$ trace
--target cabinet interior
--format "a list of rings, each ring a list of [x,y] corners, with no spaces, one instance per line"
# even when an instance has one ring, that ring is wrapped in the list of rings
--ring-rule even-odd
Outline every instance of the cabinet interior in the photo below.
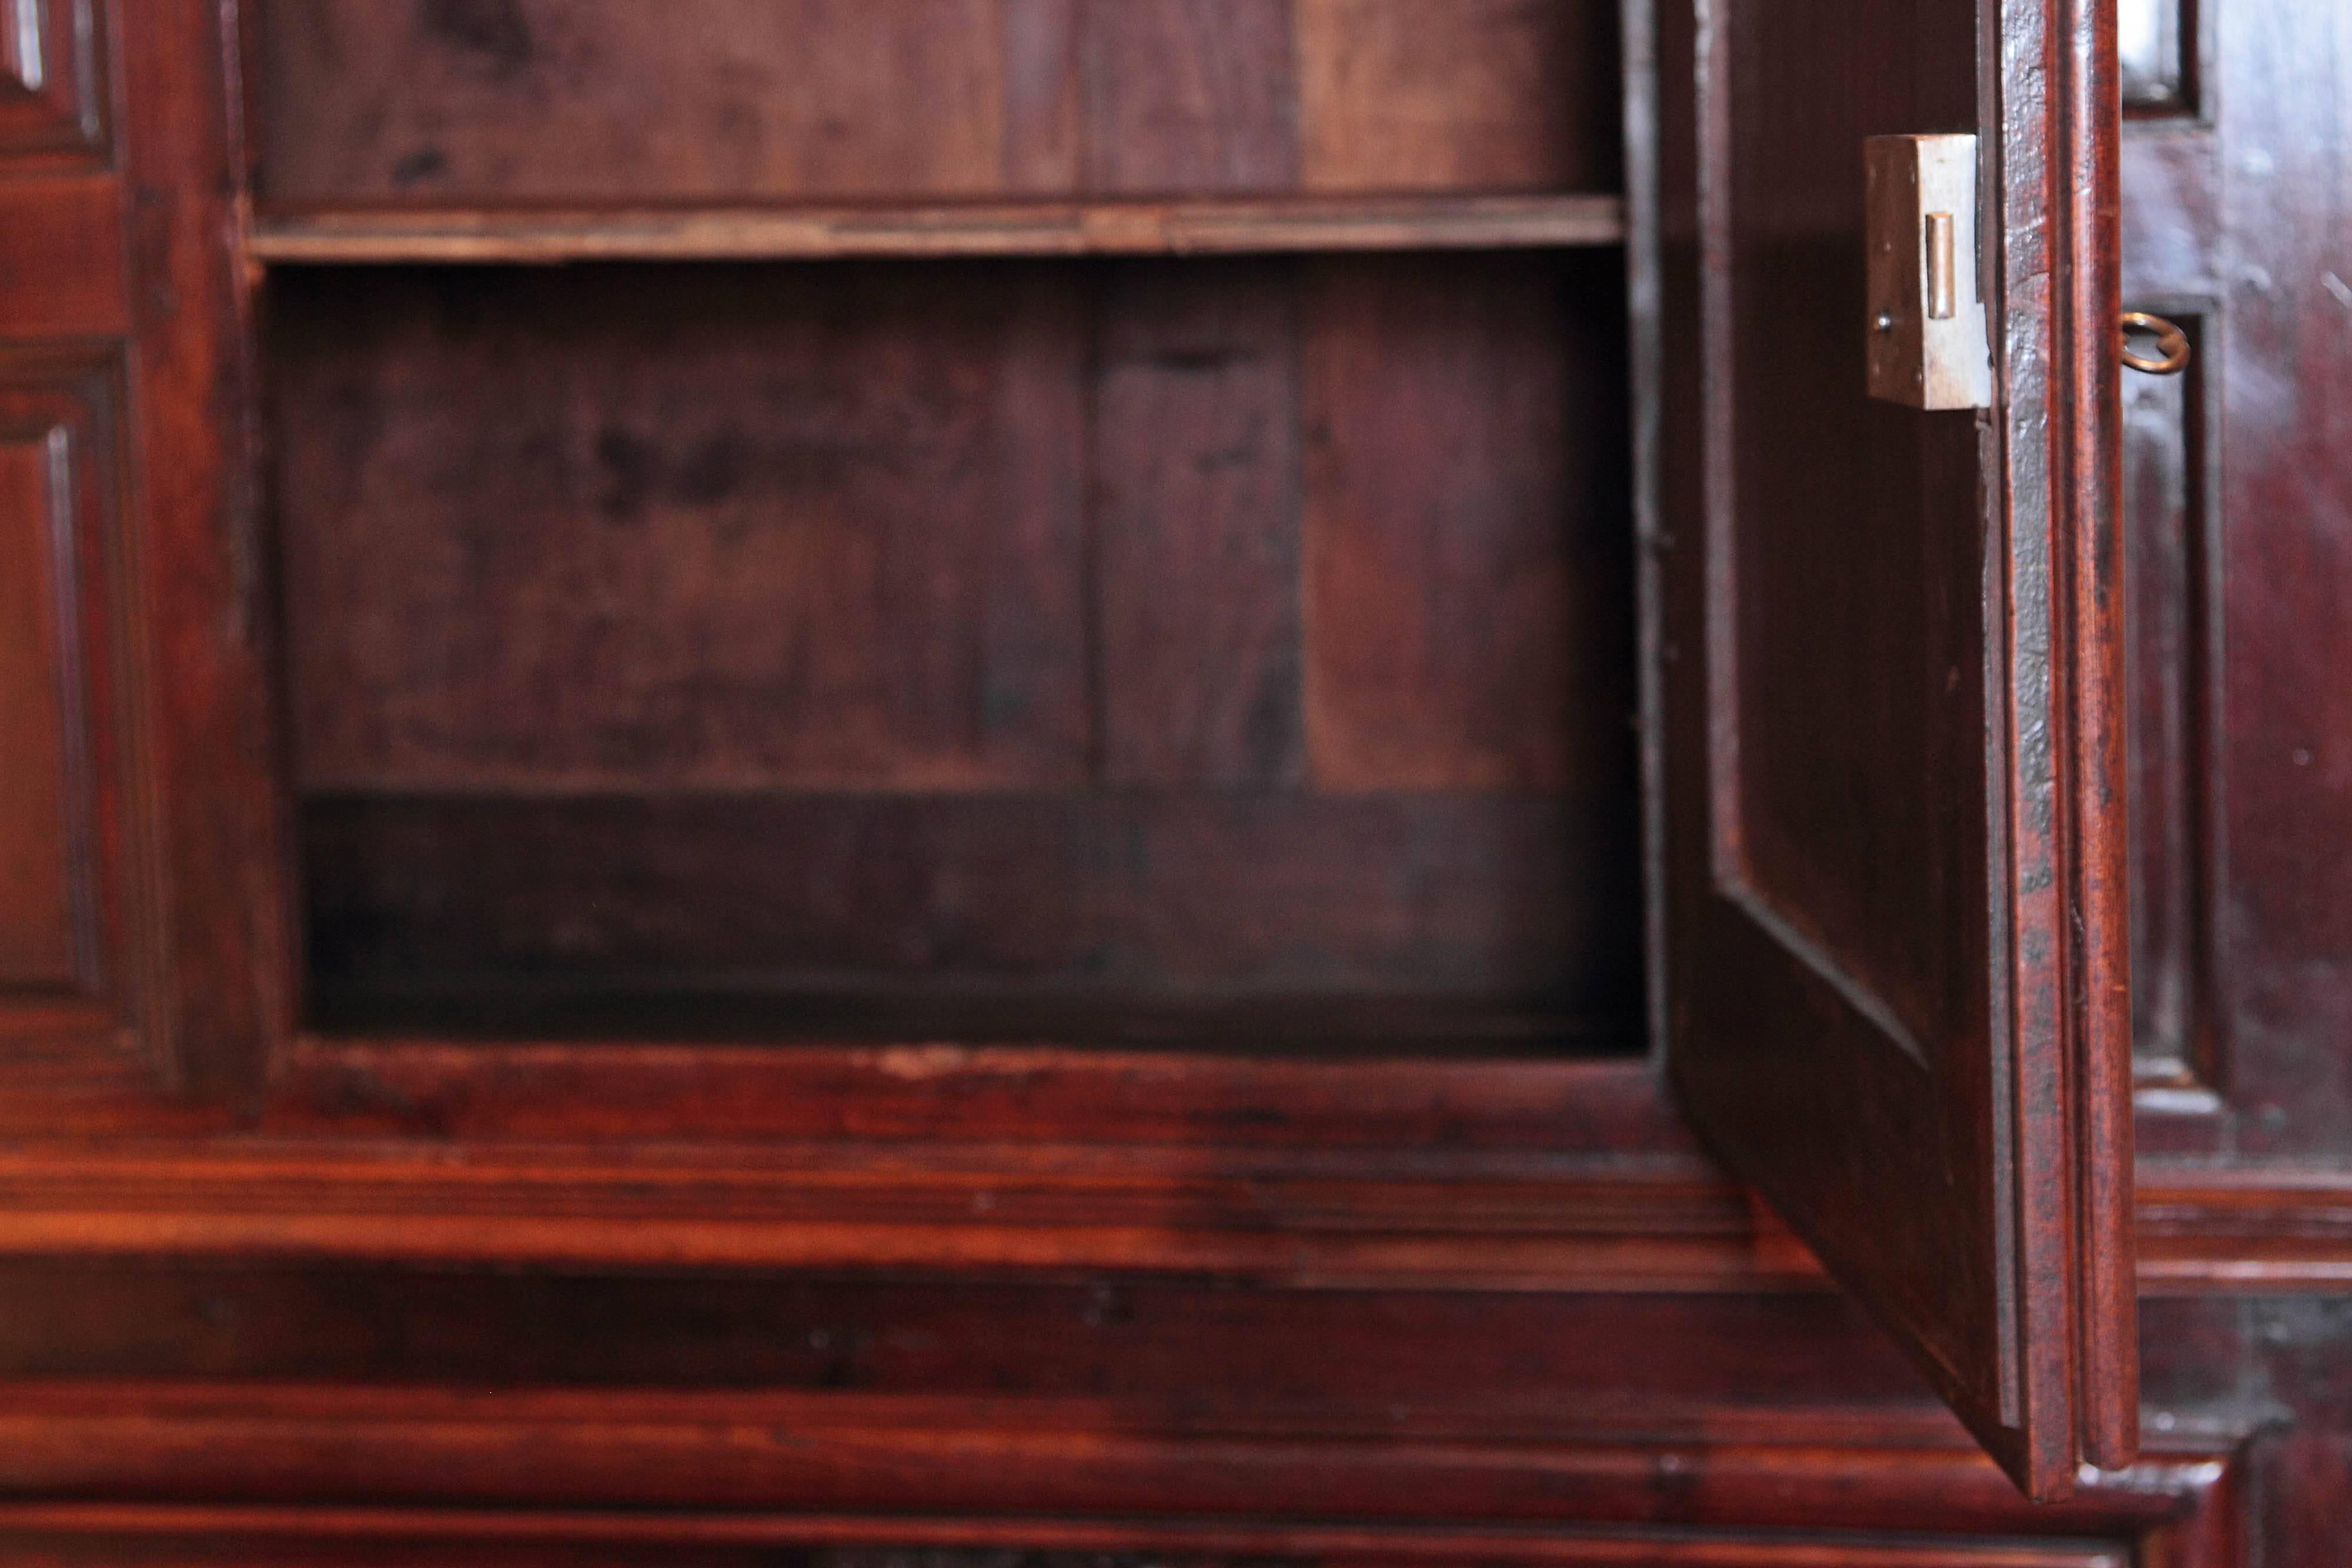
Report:
[[[1618,64],[1610,7],[1594,0],[279,0],[250,20],[268,505],[282,617],[310,1025],[326,1032],[574,1038],[1029,1041],[1302,1053],[1553,1053],[1640,1049],[1643,931],[1622,257],[1559,235],[1617,189]],[[1255,227],[1191,256],[1138,232],[1239,201]],[[776,219],[830,211],[822,247]],[[1485,228],[1501,197],[1541,222]],[[689,235],[648,261],[635,237]]]

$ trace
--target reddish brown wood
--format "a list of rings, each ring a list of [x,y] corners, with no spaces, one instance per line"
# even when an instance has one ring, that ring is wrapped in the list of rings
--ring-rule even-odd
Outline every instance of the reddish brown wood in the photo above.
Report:
[[[1302,392],[1306,403],[1307,725],[1312,778],[1323,790],[1560,789],[1589,799],[1631,771],[1631,672],[1615,655],[1631,640],[1620,432],[1607,391],[1622,378],[1615,312],[1579,308],[1550,266],[1507,259],[1469,266],[1415,258],[1372,266],[1322,268],[1305,297],[1310,340]]]
[[[2123,1468],[2137,1451],[2138,1411],[2133,1186],[2134,1010],[2132,1007],[2126,653],[2121,369],[2110,327],[2121,310],[2119,244],[2120,114],[2116,7],[2084,4],[2062,12],[2049,41],[2066,99],[2050,151],[2032,163],[2060,193],[2065,208],[2055,276],[2052,413],[2063,448],[2052,460],[2057,556],[2056,659],[2067,680],[2057,776],[2069,793],[2070,884],[2064,927],[2073,948],[2062,971],[2074,995],[2073,1060],[2061,1080],[2074,1099],[2078,1207],[2074,1265],[2080,1269],[2078,1385],[2082,1458],[2095,1466]]]
[[[1854,4],[1758,10],[1662,37],[1664,418],[1661,497],[1666,1062],[1704,1136],[1913,1347],[1939,1388],[2033,1496],[2063,1495],[2084,1446],[2120,1458],[2120,1391],[2130,1385],[2122,1137],[2129,1044],[2112,1019],[2125,997],[2074,945],[2122,940],[2120,842],[2087,803],[2119,798],[2124,781],[2102,718],[2120,662],[2104,480],[2109,413],[2083,377],[2110,340],[2111,245],[2084,217],[2110,197],[2114,123],[2095,111],[2101,44],[2091,7]],[[1979,131],[2004,204],[1993,222],[2003,425],[1876,404],[1864,398],[1861,141],[1874,133]],[[1999,66],[1979,86],[1979,37],[2000,39]],[[2035,96],[2053,72],[2067,91]]]
[[[2225,1454],[2142,1467],[2054,1512],[2031,1512],[1692,1150],[1642,1064],[1504,1056],[1557,1050],[1550,987],[1591,987],[1623,1019],[1642,908],[1625,886],[1629,806],[1622,473],[1610,457],[1626,426],[1613,267],[1533,256],[984,269],[693,267],[430,283],[416,270],[286,282],[264,371],[394,357],[373,334],[405,290],[480,319],[449,330],[540,363],[500,381],[495,354],[444,351],[409,440],[488,443],[433,496],[429,464],[378,460],[399,517],[377,519],[372,581],[413,570],[402,529],[521,519],[497,609],[562,600],[592,505],[533,512],[538,455],[483,433],[565,433],[584,403],[646,428],[659,477],[690,482],[717,434],[690,402],[756,407],[757,371],[780,361],[807,382],[876,393],[867,424],[828,403],[812,417],[845,464],[839,483],[803,467],[734,518],[856,512],[827,549],[852,556],[868,537],[912,558],[910,599],[1001,567],[1035,601],[1040,572],[1065,570],[1076,612],[1027,615],[1057,660],[1101,667],[1029,761],[951,799],[678,800],[644,778],[684,755],[667,737],[618,783],[641,799],[556,802],[527,827],[404,858],[400,833],[313,864],[313,886],[384,888],[400,930],[338,934],[437,956],[407,977],[446,981],[486,951],[740,956],[778,926],[903,954],[878,939],[912,925],[950,970],[965,928],[946,875],[899,901],[920,835],[878,831],[860,918],[824,924],[813,872],[758,846],[790,809],[951,814],[976,800],[1027,810],[1050,792],[1200,777],[1215,794],[1092,829],[1017,864],[1028,839],[982,843],[972,863],[1000,868],[991,940],[1024,956],[1073,881],[1040,877],[1053,852],[1094,844],[1089,917],[1130,932],[1191,993],[1125,1016],[1229,1051],[1350,1038],[1371,1060],[971,1048],[1007,1014],[855,998],[893,1024],[875,1047],[698,1048],[658,998],[638,1016],[652,1043],[310,1040],[252,1096],[288,989],[258,587],[279,570],[267,544],[352,544],[327,482],[278,535],[249,533],[241,490],[232,204],[215,6],[92,6],[107,90],[25,116],[0,72],[10,371],[137,334],[105,395],[39,405],[110,410],[126,753],[152,735],[153,769],[127,768],[123,831],[169,873],[148,875],[160,1015],[206,1100],[157,1093],[149,1069],[51,1010],[10,1037],[0,1119],[0,1253],[52,1248],[112,1262],[0,1270],[15,1375],[92,1381],[10,1385],[0,1490],[114,1500],[79,1515],[9,1516],[0,1556],[391,1561],[462,1551],[512,1561],[838,1549],[1383,1558],[2225,1564],[2243,1535],[2223,1498],[2236,1485]],[[868,6],[742,6],[747,32],[797,14],[832,26],[839,75],[766,72],[756,90],[688,68],[710,44],[604,8],[665,106],[748,99],[754,123],[841,121],[832,141],[777,132],[760,155],[797,180],[982,181],[991,190],[1067,196],[1088,178],[1421,191],[1438,205],[1065,208],[1066,249],[1310,246],[1313,223],[1343,212],[1334,247],[1528,243],[1463,193],[1613,184],[1615,91],[1561,90],[1592,65],[1597,6],[1302,0],[1285,36],[1270,7],[1175,5],[1091,29],[1077,0],[942,5],[877,23]],[[2329,581],[2323,523],[2335,470],[2281,434],[2325,405],[2323,375],[2218,260],[2252,258],[2326,309],[2325,224],[2277,221],[2254,152],[2326,211],[2336,127],[2294,93],[2320,93],[2330,57],[2312,19],[2242,16],[2234,57],[2297,88],[2212,99],[2252,107],[2226,186],[2210,137],[2175,126],[2160,187],[2169,285],[2203,319],[2231,436],[2229,779],[2208,782],[2215,822],[2261,819],[2261,856],[2235,867],[2215,851],[2216,911],[2247,910],[2200,1151],[2259,1150],[2307,1163],[2149,1168],[2141,1277],[2169,1291],[2337,1291],[2352,1270],[2339,1145],[2325,792],[2298,796],[2276,736],[2325,753],[2326,635],[2296,632],[2297,573]],[[2198,1437],[2284,1398],[2304,1426],[2262,1455],[2278,1561],[2332,1562],[2337,1338],[2326,1301],[2163,1302],[2150,1312],[2158,1414]],[[408,85],[502,98],[507,153],[605,179],[619,164],[539,141],[499,84],[510,13],[569,27],[599,7],[438,5],[455,66]],[[1852,855],[1847,936],[1930,1000],[1944,946],[1916,888],[1867,883],[1901,856]],[[1458,1532],[1441,1548],[1278,1524],[1220,1535],[1198,1518],[1243,1514],[1544,1521],[1538,1542]],[[1391,782],[1422,770],[1440,795],[1317,800],[1307,671],[1332,674],[1344,761]],[[625,639],[741,590],[733,626],[807,580],[711,572],[640,616],[617,590],[593,606]],[[593,253],[626,215],[483,213],[504,257]],[[397,1512],[227,1511],[168,1518],[131,1496],[398,1498]],[[726,126],[672,138],[637,110],[638,143],[688,193],[697,170],[746,155]],[[1237,1003],[1202,975],[1346,974],[1375,998],[1350,1008],[1254,994]],[[1328,487],[1311,515],[1410,566],[1325,557],[1343,601],[1273,476]],[[676,858],[583,821],[743,810]],[[1727,970],[1676,995],[1745,1010],[1726,1047],[1758,1051],[1776,1012]],[[1825,719],[1799,710],[1772,741],[1784,804],[1807,789]],[[280,431],[382,438],[331,399],[278,398]],[[801,746],[824,722],[755,693],[735,734]],[[315,797],[327,818],[421,809],[457,815],[543,803]],[[1301,705],[1286,738],[1250,727],[1290,638]],[[650,574],[729,520],[716,502],[674,507]],[[958,511],[973,467],[1037,461],[1055,476]],[[420,1275],[290,1264],[258,1282],[236,1255],[410,1259]],[[1868,51],[1879,78],[1958,57],[1933,32]],[[1512,851],[1496,824],[1549,813],[1577,854]],[[606,673],[648,685],[646,664],[559,663],[542,685],[559,700]],[[1494,982],[1490,993],[1394,1009],[1381,986]],[[1844,820],[1916,828],[1919,801],[1876,790]],[[853,642],[866,676],[921,666],[896,636]],[[1391,823],[1425,810],[1469,815],[1401,857]],[[917,705],[919,733],[985,749],[954,716],[986,706]],[[88,102],[110,150],[35,143]],[[2091,871],[2071,810],[2051,852],[2080,896]],[[554,1520],[437,1511],[469,1498],[562,1506]],[[1826,554],[1800,537],[1765,563],[1797,586]],[[669,214],[666,255],[699,255],[709,214]],[[521,696],[479,738],[492,748],[548,706]],[[561,872],[491,885],[479,874],[536,852]],[[543,128],[620,77],[530,104]],[[815,1526],[772,1511],[871,1506],[876,1516]],[[615,1503],[769,1511],[631,1519]],[[988,417],[1022,438],[956,446],[952,433]],[[1007,528],[1063,529],[1053,549],[999,548]],[[362,51],[338,93],[404,68]],[[1771,24],[1761,7],[1711,12],[1738,37]],[[1982,1538],[2062,1532],[2076,1545],[1989,1547]],[[870,622],[965,635],[950,613]],[[2086,718],[2098,672],[2069,688],[2068,724]],[[1122,876],[1163,875],[1170,896],[1129,899]],[[1594,1518],[1677,1532],[1598,1536]],[[913,69],[936,93],[871,89]],[[732,1281],[677,1278],[683,1265],[747,1270]],[[834,333],[829,346],[781,352],[776,339]],[[2023,167],[2010,181],[2021,203],[2047,194]]]
[[[89,994],[97,990],[100,886],[94,854],[85,697],[78,674],[81,652],[79,557],[88,512],[79,498],[92,467],[76,448],[89,438],[57,416],[25,418],[20,407],[0,428],[0,799],[7,802],[0,840],[0,981],[8,992]]]
[[[1607,5],[1580,3],[1527,5],[1516,0],[1456,0],[1441,14],[1395,0],[1292,0],[1298,77],[1299,174],[1309,189],[1446,189],[1612,190],[1620,187],[1618,90],[1599,78],[1617,62],[1615,16]]]
[[[655,1520],[505,1511],[444,1520],[404,1511],[51,1506],[0,1514],[0,1537],[17,1561],[36,1564],[107,1563],[111,1568],[194,1568],[230,1553],[256,1568],[325,1563],[401,1566],[444,1561],[454,1552],[489,1568],[616,1568],[645,1562],[646,1550],[682,1568],[900,1568],[914,1562],[943,1568],[1052,1568],[1073,1562],[1122,1568],[1172,1563],[1190,1568],[1325,1568],[1497,1562],[1588,1568],[2124,1568],[2132,1559],[2126,1546],[2080,1542],[1939,1542],[1823,1538],[1778,1542],[1727,1531],[1682,1531],[1632,1538],[1614,1531],[1425,1531],[1299,1527],[1105,1526],[1053,1520],[947,1521],[845,1517],[705,1516]]]
[[[1300,783],[1306,769],[1301,701],[1299,308],[1295,289],[1241,281],[1220,270],[1137,268],[1114,279],[1106,297],[1093,409],[1093,529],[1101,666],[1101,777],[1119,786],[1275,788]]]
[[[1603,8],[1573,3],[1432,7],[1406,0],[926,0],[881,20],[851,0],[697,0],[657,19],[625,0],[560,4],[548,0],[339,1],[257,5],[252,28],[265,192],[274,204],[820,200],[1276,190],[1609,189],[1616,169],[1617,71]],[[823,59],[817,72],[782,64]]]
[[[94,0],[0,0],[0,153],[17,159],[37,158],[68,165],[96,161],[104,152],[110,120],[103,29],[98,23]]]
[[[1360,195],[896,204],[888,205],[765,208],[690,207],[590,211],[545,209],[349,210],[263,216],[248,226],[246,252],[254,259],[278,265],[613,260],[731,260],[992,256],[1041,256],[1328,253],[1358,251],[1573,248],[1620,244],[1625,236],[1622,201],[1611,194],[1440,194]]]
[[[1086,454],[1080,305],[1064,271],[982,267],[949,274],[909,268],[777,277],[747,270],[343,274],[282,278],[271,295],[270,377],[299,780],[313,789],[558,791],[795,788],[1006,789],[1083,779],[1090,745],[1081,525]]]

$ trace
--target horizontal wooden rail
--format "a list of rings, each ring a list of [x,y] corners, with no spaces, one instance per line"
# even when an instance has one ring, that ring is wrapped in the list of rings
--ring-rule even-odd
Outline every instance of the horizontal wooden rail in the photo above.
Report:
[[[263,214],[251,225],[245,245],[249,259],[263,265],[352,265],[413,263],[551,263],[605,260],[736,260],[958,256],[1044,256],[1580,247],[1615,245],[1624,237],[1623,203],[1614,195],[1580,193],[1340,198],[1307,197],[1162,202],[970,204],[814,208],[708,208],[620,211],[543,210],[327,211]]]

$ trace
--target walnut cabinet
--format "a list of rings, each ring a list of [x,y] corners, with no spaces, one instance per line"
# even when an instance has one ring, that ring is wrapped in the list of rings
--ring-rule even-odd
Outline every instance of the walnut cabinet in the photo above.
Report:
[[[54,1553],[421,1552],[446,1529],[480,1561],[634,1561],[627,1529],[434,1523],[437,1501],[521,1510],[573,1497],[399,1446],[478,1419],[600,1498],[705,1512],[640,1544],[712,1563],[905,1549],[1488,1558],[1521,1505],[1471,1490],[1434,1532],[1348,1544],[1382,1490],[1365,1474],[1213,1529],[1219,1482],[1164,1454],[1055,1495],[970,1475],[653,1486],[648,1432],[803,1427],[854,1451],[879,1416],[660,1404],[683,1365],[569,1338],[568,1319],[756,1321],[817,1281],[950,1340],[1142,1299],[1228,1345],[1196,1397],[1272,1443],[1244,1367],[1312,1342],[1393,1354],[1333,1303],[1410,1318],[1482,1301],[1499,1344],[1628,1343],[1748,1297],[1854,1302],[1898,1344],[1866,1375],[1931,1390],[2023,1495],[1923,1480],[1916,1528],[2006,1540],[2163,1495],[2170,1531],[2229,1500],[2169,1438],[2140,1463],[2140,1281],[2271,1267],[2305,1286],[2335,1278],[2324,1108],[2294,1147],[2289,1069],[2222,1062],[2236,977],[2302,976],[2248,1040],[2318,1026],[2339,994],[2220,914],[2229,682],[2256,729],[2302,689],[2273,607],[2225,645],[2217,529],[2229,461],[2233,271],[2196,245],[2288,243],[2201,172],[2293,139],[2221,118],[2221,10],[2035,0],[0,0],[0,1264],[30,1302],[13,1371],[39,1385],[0,1528]],[[1865,141],[1974,135],[1973,285],[1990,323],[1990,406],[1931,412],[1869,397]],[[398,1479],[285,1479],[302,1508],[423,1507],[214,1526],[132,1505],[241,1506],[244,1484],[194,1459],[215,1417],[263,1450],[307,1419],[369,1433]],[[273,1328],[201,1390],[105,1325],[198,1311],[178,1284],[226,1271]],[[334,1280],[373,1276],[443,1358],[431,1397],[340,1357]],[[1105,1464],[1097,1427],[936,1408],[1008,1467]],[[2115,323],[2126,303],[2181,318],[2200,355],[2188,379],[2126,385]],[[1853,1563],[2121,1563],[2072,1525],[2069,1545],[1839,1546]],[[1007,1495],[1051,1529],[845,1522]],[[2310,800],[2238,841],[2289,862],[2334,841]],[[1843,1329],[1706,1320],[1689,1343],[1829,1345]],[[465,1406],[543,1354],[543,1408]],[[1599,1564],[1622,1547],[1571,1533],[1522,1549]],[[1641,1562],[1750,1561],[1693,1535]],[[1441,1421],[1397,1479],[1447,1474]],[[908,1369],[893,1399],[982,1398]],[[2276,717],[2305,771],[2333,731]],[[1952,1479],[1982,1464],[1939,1436],[1920,1443]],[[113,1419],[188,1434],[148,1454]]]

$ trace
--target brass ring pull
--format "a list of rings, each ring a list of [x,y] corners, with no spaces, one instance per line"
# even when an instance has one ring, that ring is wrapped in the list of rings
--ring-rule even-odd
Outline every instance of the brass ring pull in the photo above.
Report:
[[[2119,337],[2121,361],[2129,368],[2152,375],[2177,375],[2186,369],[2191,358],[2191,348],[2186,333],[2174,322],[2145,312],[2130,311],[2121,315]],[[2133,332],[2151,333],[2155,338],[2158,357],[2152,358],[2135,352],[2129,344]]]

